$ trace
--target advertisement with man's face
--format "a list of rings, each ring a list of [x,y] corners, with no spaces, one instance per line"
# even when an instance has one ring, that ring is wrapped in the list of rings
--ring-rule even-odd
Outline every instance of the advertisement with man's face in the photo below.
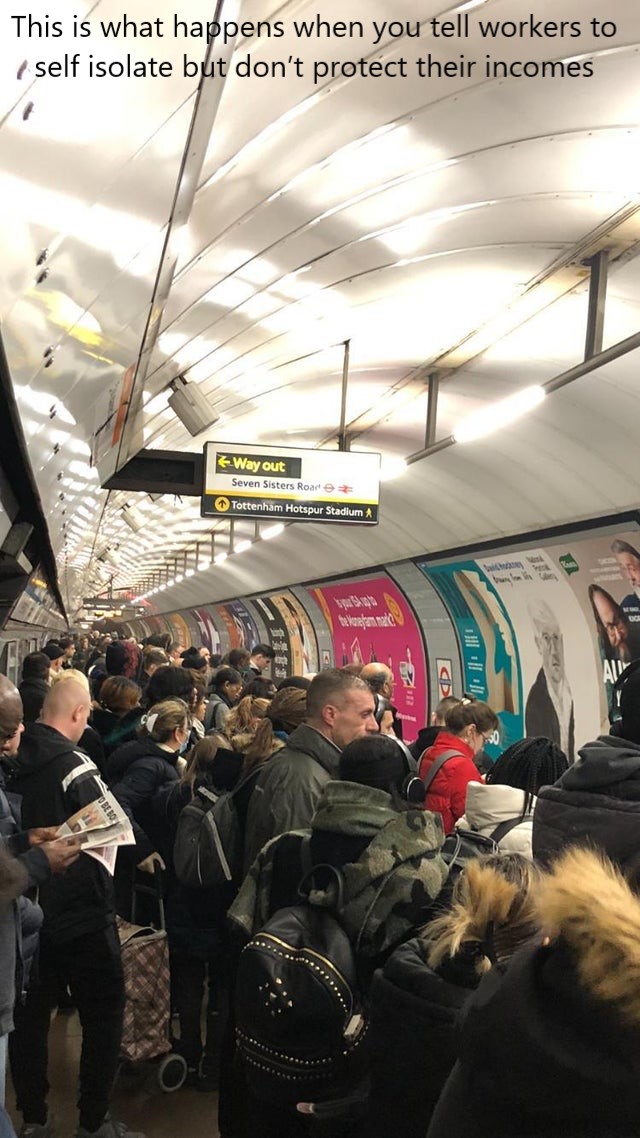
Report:
[[[568,583],[579,604],[588,628],[598,671],[598,690],[600,695],[599,716],[601,729],[607,731],[609,710],[613,702],[613,684],[628,663],[640,656],[640,532],[636,530],[591,537],[572,538],[548,551],[558,571]]]
[[[541,736],[553,739],[572,762],[577,756],[577,747],[598,732],[598,710],[594,708],[593,692],[597,689],[598,679],[591,635],[579,602],[549,549],[538,548],[479,558],[478,564],[500,597],[516,635],[524,696],[524,732],[528,737]]]
[[[328,622],[333,637],[335,664],[339,667],[349,664],[383,663],[390,668],[394,683],[392,700],[402,720],[405,741],[411,742],[427,721],[427,693],[425,653],[419,624],[406,599],[392,580],[384,575],[309,589]]]

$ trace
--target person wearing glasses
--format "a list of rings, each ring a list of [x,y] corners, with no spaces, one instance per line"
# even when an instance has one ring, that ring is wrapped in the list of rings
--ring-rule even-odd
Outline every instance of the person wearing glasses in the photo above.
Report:
[[[425,809],[441,813],[445,834],[453,833],[456,821],[464,814],[467,788],[468,784],[480,778],[476,759],[500,725],[496,715],[489,705],[481,701],[464,699],[448,710],[445,716],[445,726],[438,734],[434,743],[424,751],[419,761],[419,775],[427,789],[424,804]]]
[[[528,609],[535,631],[535,642],[542,661],[542,666],[528,694],[525,713],[526,733],[527,737],[545,736],[555,742],[573,764],[575,757],[575,726],[573,696],[566,676],[563,637],[557,618],[546,602],[538,598],[529,603]]]

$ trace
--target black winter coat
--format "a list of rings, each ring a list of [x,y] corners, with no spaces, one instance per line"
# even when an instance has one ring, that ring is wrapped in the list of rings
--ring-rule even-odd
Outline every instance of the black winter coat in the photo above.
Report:
[[[371,991],[371,1091],[366,1132],[369,1138],[423,1138],[442,1089],[453,1067],[456,1056],[454,1041],[459,1012],[480,980],[471,962],[463,959],[449,963],[442,975],[427,966],[422,941],[416,937],[395,950],[381,971],[376,972]]]
[[[523,948],[505,968],[496,967],[485,976],[465,1007],[458,1036],[458,1061],[435,1110],[427,1138],[633,1138],[639,1134],[640,1095],[640,899],[614,869],[589,849],[569,849],[541,884],[542,909],[554,939]]]
[[[133,856],[137,864],[159,848],[162,842],[162,836],[158,831],[157,815],[154,805],[155,796],[166,784],[178,781],[176,766],[178,753],[165,750],[151,739],[127,743],[120,747],[110,756],[108,767],[112,792],[127,814],[132,824],[136,844]]]
[[[23,680],[18,687],[23,706],[24,720],[25,724],[34,723],[39,717],[46,695],[50,689],[48,683],[43,679],[32,678],[32,679]]]
[[[459,1041],[459,1059],[436,1108],[427,1138],[632,1138],[637,1135],[640,1112],[640,1035],[627,1029],[607,1007],[580,987],[569,948],[561,942],[546,948],[524,949],[513,958],[505,973],[497,967],[485,977],[465,1008]]]
[[[53,728],[36,722],[25,729],[16,759],[7,764],[11,772],[10,788],[22,796],[22,825],[25,830],[45,826],[59,826],[82,807],[100,797],[106,789],[93,762],[69,740]],[[114,921],[113,882],[103,866],[87,853],[81,853],[77,861],[62,874],[55,875],[40,885],[39,902],[46,916],[42,934],[55,943],[62,943],[106,927]]]
[[[587,845],[601,849],[617,864],[631,868],[640,866],[640,745],[612,736],[602,736],[580,749],[578,759],[553,786],[543,788],[539,793],[533,819],[533,855],[545,865],[567,847],[573,845]]]
[[[136,730],[140,723],[142,713],[139,707],[123,715],[119,716],[102,707],[96,709],[92,712],[91,723],[102,741],[104,753],[107,758],[118,748],[128,742],[132,742],[137,740]]]

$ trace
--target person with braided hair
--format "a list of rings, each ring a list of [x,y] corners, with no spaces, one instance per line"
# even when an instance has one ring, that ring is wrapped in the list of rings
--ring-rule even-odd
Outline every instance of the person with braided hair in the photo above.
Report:
[[[536,805],[538,792],[542,787],[554,784],[569,767],[569,761],[558,745],[546,737],[523,738],[508,748],[498,759],[487,774],[485,783],[473,782],[468,784],[465,813],[456,825],[458,829],[474,831],[497,842],[501,852],[516,852],[532,859],[533,814]]]

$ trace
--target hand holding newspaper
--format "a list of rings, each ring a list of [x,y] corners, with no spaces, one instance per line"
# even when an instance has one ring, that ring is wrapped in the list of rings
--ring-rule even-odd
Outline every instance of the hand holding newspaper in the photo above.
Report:
[[[107,791],[104,795],[83,807],[73,815],[57,830],[58,838],[80,836],[83,851],[96,859],[113,875],[118,847],[122,845],[135,845],[135,840],[130,822],[125,812],[112,794]]]

